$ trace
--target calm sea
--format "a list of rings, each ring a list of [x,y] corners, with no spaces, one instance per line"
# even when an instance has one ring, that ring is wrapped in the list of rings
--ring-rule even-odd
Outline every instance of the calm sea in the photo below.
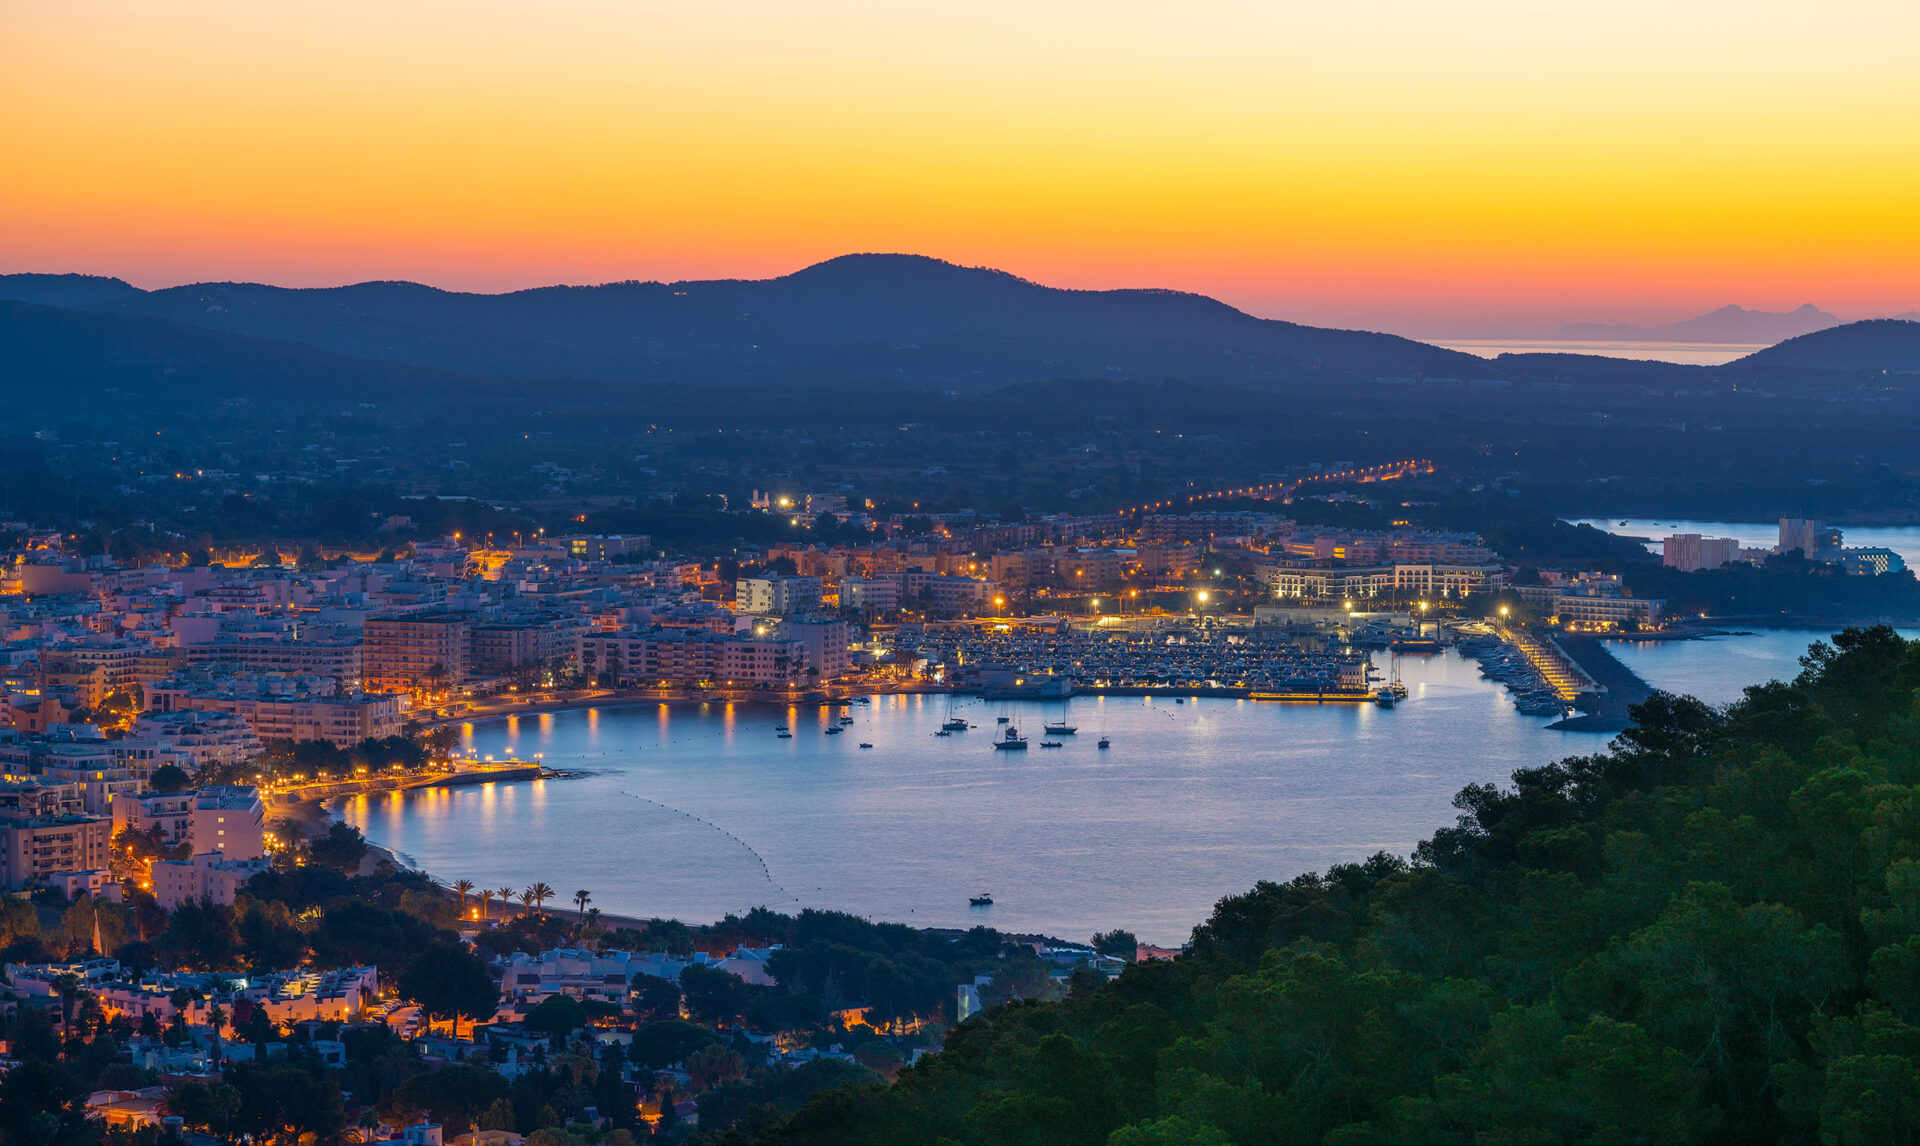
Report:
[[[1502,354],[1578,354],[1694,365],[1722,365],[1766,348],[1767,344],[1711,343],[1689,342],[1606,340],[1455,340],[1434,343],[1445,348],[1490,359]]]
[[[945,697],[886,697],[851,710],[856,720],[843,735],[824,735],[834,716],[818,706],[619,707],[477,723],[466,729],[468,744],[484,755],[542,754],[548,765],[585,772],[576,778],[361,798],[338,809],[345,818],[435,877],[518,888],[543,879],[565,900],[584,888],[603,911],[704,921],[762,904],[788,910],[808,905],[928,926],[990,925],[1075,939],[1120,926],[1153,943],[1179,944],[1220,897],[1383,850],[1400,854],[1456,816],[1450,798],[1467,783],[1504,780],[1517,768],[1604,749],[1608,736],[1546,731],[1544,719],[1521,716],[1472,663],[1451,655],[1400,660],[1410,698],[1395,709],[1166,698],[1077,698],[1064,704],[959,704],[976,729],[942,739],[933,735],[949,712]],[[1726,701],[1747,684],[1797,672],[1796,658],[1818,633],[1773,631],[1757,637],[1615,647],[1651,683]],[[996,715],[1008,715],[1035,743],[1025,754],[992,751]],[[1059,749],[1039,749],[1042,720],[1064,717],[1079,728]],[[990,891],[994,906],[969,908],[968,896]]]

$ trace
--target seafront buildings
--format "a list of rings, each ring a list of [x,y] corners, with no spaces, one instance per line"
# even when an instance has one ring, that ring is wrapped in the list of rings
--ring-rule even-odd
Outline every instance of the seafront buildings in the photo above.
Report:
[[[1849,575],[1868,576],[1896,573],[1906,568],[1904,559],[1895,551],[1879,547],[1844,547],[1842,530],[1808,519],[1784,517],[1778,521],[1778,542],[1773,546],[1743,546],[1738,539],[1713,537],[1689,533],[1671,535],[1662,540],[1662,561],[1667,567],[1689,572],[1714,569],[1737,563],[1759,564],[1774,556],[1796,556],[1811,562],[1837,566]]]

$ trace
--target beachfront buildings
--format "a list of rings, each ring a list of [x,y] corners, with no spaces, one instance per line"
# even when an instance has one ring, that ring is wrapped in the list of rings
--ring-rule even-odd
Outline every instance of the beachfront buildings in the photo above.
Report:
[[[471,637],[475,614],[461,611],[428,611],[367,618],[363,626],[363,662],[368,688],[379,691],[404,692],[424,687],[463,682],[469,677]]]
[[[372,693],[331,694],[228,691],[194,681],[168,680],[148,689],[148,701],[153,711],[164,713],[178,712],[227,713],[244,720],[256,740],[324,740],[345,748],[368,738],[382,738],[400,733],[403,720],[403,701],[399,695]],[[231,681],[233,688],[244,687],[246,682]]]
[[[809,663],[806,640],[752,632],[738,634],[655,626],[589,635],[581,638],[581,663],[589,673],[626,684],[649,684],[659,682],[701,682],[782,683],[805,678]]]

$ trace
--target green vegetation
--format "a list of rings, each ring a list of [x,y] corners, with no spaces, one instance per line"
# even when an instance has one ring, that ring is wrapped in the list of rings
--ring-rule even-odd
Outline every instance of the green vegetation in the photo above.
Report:
[[[1011,1002],[955,1029],[943,1053],[901,1073],[897,1085],[835,1088],[755,1138],[766,1144],[934,1143],[1153,1146],[1160,1144],[1653,1142],[1908,1142],[1920,1129],[1920,649],[1883,628],[1848,632],[1811,652],[1796,683],[1758,686],[1727,712],[1656,694],[1610,753],[1517,772],[1512,787],[1470,786],[1455,799],[1463,815],[1404,860],[1384,855],[1223,900],[1180,961],[1139,964],[1105,987],[1082,984],[1064,1002]]]

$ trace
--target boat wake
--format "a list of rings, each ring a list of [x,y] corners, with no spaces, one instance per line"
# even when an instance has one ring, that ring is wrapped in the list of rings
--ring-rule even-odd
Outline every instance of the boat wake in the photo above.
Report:
[[[623,790],[621,794],[677,815],[704,826],[732,841],[748,854],[758,866],[768,884],[779,892],[782,897],[797,906],[804,906],[799,898],[787,890],[773,875],[763,856],[748,843],[733,833],[704,818],[660,802]]]

